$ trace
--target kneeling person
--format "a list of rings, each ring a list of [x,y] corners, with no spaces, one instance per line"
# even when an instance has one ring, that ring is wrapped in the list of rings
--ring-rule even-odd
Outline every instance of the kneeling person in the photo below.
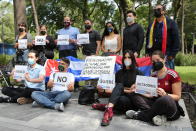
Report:
[[[32,98],[35,100],[32,105],[33,107],[41,105],[48,108],[55,109],[60,111],[64,111],[64,104],[66,104],[71,97],[71,93],[69,92],[73,91],[74,87],[74,76],[72,73],[68,73],[67,70],[70,63],[70,61],[66,58],[62,58],[60,62],[59,63],[59,67],[58,65],[59,72],[52,73],[50,76],[50,79],[48,83],[48,88],[52,88],[51,91],[44,91],[46,92],[37,91],[32,93]]]

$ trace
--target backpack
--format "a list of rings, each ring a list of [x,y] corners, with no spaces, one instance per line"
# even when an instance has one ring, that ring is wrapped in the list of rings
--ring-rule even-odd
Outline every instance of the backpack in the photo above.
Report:
[[[83,87],[85,88],[81,90],[79,96],[78,100],[78,104],[85,105],[91,104],[95,102],[97,100],[95,98],[96,88],[91,86],[85,86],[87,87]]]

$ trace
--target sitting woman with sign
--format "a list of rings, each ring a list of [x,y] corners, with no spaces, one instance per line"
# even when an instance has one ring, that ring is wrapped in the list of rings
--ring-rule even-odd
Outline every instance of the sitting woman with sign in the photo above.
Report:
[[[146,110],[141,111],[137,111],[131,110],[127,111],[126,114],[128,118],[141,120],[147,122],[152,122],[156,125],[160,125],[164,124],[167,120],[175,120],[179,118],[180,116],[184,116],[184,112],[183,110],[178,103],[178,102],[181,97],[181,80],[177,72],[173,70],[166,67],[165,64],[165,57],[161,51],[154,51],[151,57],[153,65],[153,69],[154,73],[152,75],[153,77],[157,77],[158,79],[158,86],[157,91],[158,97],[153,97],[149,95],[143,95],[143,96],[138,94],[137,97],[140,97],[140,101],[134,101],[134,106],[135,104],[138,108],[142,107],[146,107]]]
[[[100,110],[105,110],[103,118],[101,124],[103,126],[108,126],[113,116],[113,108],[120,110],[123,112],[124,112],[130,109],[134,109],[132,107],[131,96],[132,96],[135,89],[135,88],[134,84],[136,79],[136,75],[142,75],[142,73],[138,70],[136,66],[136,61],[133,52],[132,52],[128,50],[124,52],[122,62],[123,64],[123,68],[116,73],[115,80],[116,86],[115,86],[109,99],[109,103],[107,104],[94,104],[93,103],[92,108]]]

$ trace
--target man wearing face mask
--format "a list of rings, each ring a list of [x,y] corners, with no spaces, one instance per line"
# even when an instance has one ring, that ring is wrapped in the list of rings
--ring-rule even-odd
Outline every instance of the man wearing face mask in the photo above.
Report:
[[[62,58],[60,62],[59,63],[59,67],[58,65],[59,72],[52,73],[50,76],[50,79],[48,83],[48,87],[51,88],[52,91],[46,91],[44,92],[40,91],[36,91],[32,93],[32,98],[35,100],[32,105],[34,107],[41,106],[41,105],[47,108],[56,109],[54,110],[64,111],[64,104],[66,104],[71,97],[71,93],[69,92],[73,91],[74,87],[74,75],[71,73],[67,72],[68,66],[70,65],[70,61],[66,58]],[[61,76],[59,75],[60,73],[61,75]]]
[[[140,52],[141,48],[142,50],[144,39],[144,31],[143,29],[139,24],[135,23],[136,15],[137,14],[133,11],[128,11],[127,14],[127,24],[128,24],[123,31],[123,52],[127,49],[128,49],[134,52],[134,56],[137,57],[139,56]]]
[[[88,56],[93,55],[98,55],[99,53],[100,48],[100,44],[101,38],[99,33],[98,32],[98,31],[93,30],[92,26],[93,24],[91,20],[90,19],[86,19],[84,24],[86,25],[84,25],[85,29],[85,33],[88,33],[89,35],[89,39],[90,43],[88,44],[84,44],[83,46],[83,50],[82,50],[84,55]]]
[[[41,91],[45,90],[45,72],[44,67],[36,63],[38,59],[38,55],[37,51],[31,50],[28,55],[28,64],[27,71],[24,75],[24,80],[18,79],[17,78],[16,82],[24,82],[25,88],[19,88],[5,87],[2,89],[2,93],[5,95],[10,96],[7,98],[2,98],[0,102],[11,102],[21,104],[26,104],[32,102],[31,95],[32,92],[35,91]],[[14,70],[13,71],[14,73]]]
[[[68,56],[72,56],[77,58],[77,51],[76,53],[77,47],[77,34],[79,34],[80,33],[78,28],[74,27],[71,26],[71,18],[67,16],[65,17],[64,18],[64,28],[61,29],[56,32],[57,35],[69,35],[69,45],[60,45],[58,46],[59,54],[59,58],[67,57]]]
[[[162,5],[157,5],[154,9],[154,14],[155,18],[152,24],[150,24],[147,30],[146,39],[146,53],[147,55],[151,55],[153,51],[158,50],[162,51],[166,56],[166,66],[172,69],[174,69],[174,59],[179,50],[180,46],[180,43],[178,29],[177,25],[174,20],[172,20],[169,18],[165,16],[165,7]]]

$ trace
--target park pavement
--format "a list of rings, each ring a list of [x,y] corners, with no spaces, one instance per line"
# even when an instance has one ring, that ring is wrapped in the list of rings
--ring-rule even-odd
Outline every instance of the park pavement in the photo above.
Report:
[[[125,115],[114,115],[113,119],[108,127],[101,127],[100,124],[103,114],[104,113],[100,111],[94,110],[89,106],[79,105],[77,102],[78,97],[78,93],[73,93],[73,97],[65,107],[65,112],[59,112],[55,110],[48,109],[39,107],[33,108],[32,109],[31,104],[21,105],[14,103],[0,103],[0,131],[193,131],[187,112],[185,117],[181,117],[179,120],[171,122],[167,122],[164,126],[154,126],[147,123],[136,120],[126,119]],[[179,101],[184,110],[185,106],[183,100]],[[102,99],[103,102],[107,101]]]

